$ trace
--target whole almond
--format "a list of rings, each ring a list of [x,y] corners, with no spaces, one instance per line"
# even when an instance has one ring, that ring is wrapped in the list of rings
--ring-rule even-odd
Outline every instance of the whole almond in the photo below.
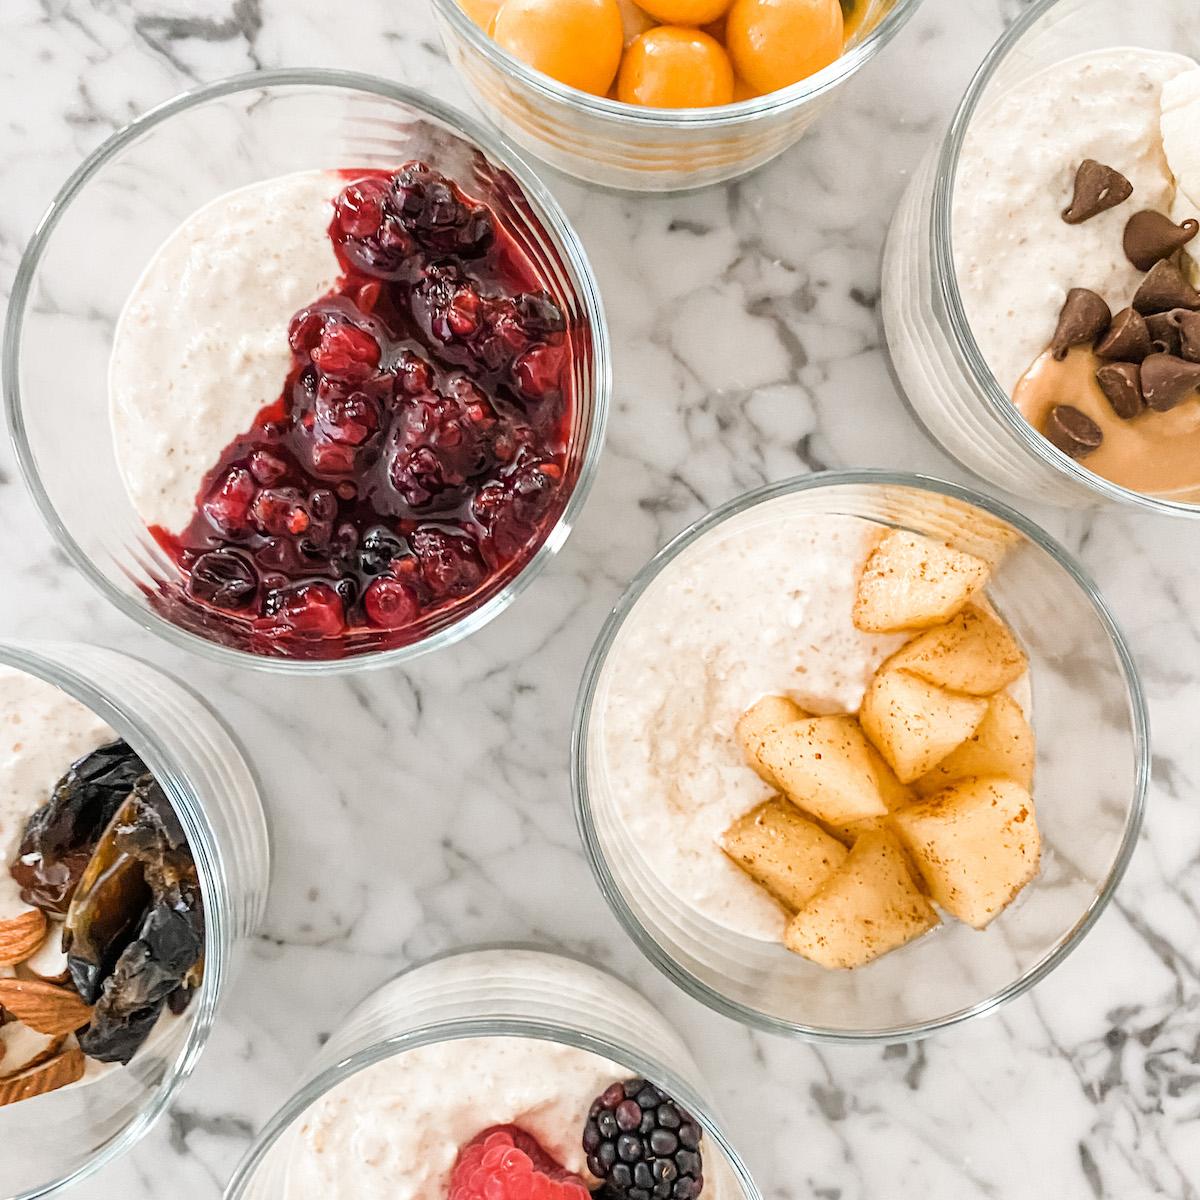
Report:
[[[39,949],[46,937],[47,923],[45,916],[39,909],[32,908],[16,917],[0,921],[0,966],[11,966],[21,963]]]
[[[84,1056],[78,1048],[72,1048],[36,1066],[30,1067],[12,1076],[0,1080],[0,1107],[51,1092],[78,1081],[83,1076],[85,1065]]]
[[[35,1031],[51,1036],[59,1036],[81,1028],[91,1020],[91,1009],[72,989],[38,980],[4,979],[0,981],[0,1006],[13,1017]]]

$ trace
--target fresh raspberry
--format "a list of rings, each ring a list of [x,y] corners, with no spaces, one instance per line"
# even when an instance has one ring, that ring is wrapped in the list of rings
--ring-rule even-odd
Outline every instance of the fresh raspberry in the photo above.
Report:
[[[554,1161],[532,1136],[515,1126],[501,1126],[485,1130],[463,1148],[451,1175],[450,1200],[590,1200],[590,1194],[583,1180]]]

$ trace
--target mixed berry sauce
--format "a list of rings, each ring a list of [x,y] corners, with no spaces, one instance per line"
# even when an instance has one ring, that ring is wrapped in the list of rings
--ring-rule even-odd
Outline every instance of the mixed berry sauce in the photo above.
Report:
[[[569,488],[567,454],[572,417],[571,331],[531,266],[491,212],[430,167],[413,161],[396,172],[348,172],[328,231],[344,275],[332,291],[294,315],[288,329],[293,362],[279,399],[259,413],[249,430],[226,448],[201,489],[192,522],[176,535],[155,526],[151,532],[186,576],[184,592],[157,598],[174,620],[257,653],[315,658],[337,657],[351,648],[375,649],[406,645],[479,603],[528,561],[560,514]]]

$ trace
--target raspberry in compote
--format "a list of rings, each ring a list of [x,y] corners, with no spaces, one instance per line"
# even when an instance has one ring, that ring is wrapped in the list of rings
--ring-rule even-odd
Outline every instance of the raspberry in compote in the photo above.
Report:
[[[565,503],[571,407],[571,329],[527,259],[490,209],[430,167],[414,161],[394,172],[344,172],[345,186],[332,201],[328,234],[343,274],[333,289],[294,314],[286,333],[292,364],[278,399],[226,448],[207,475],[186,529],[152,531],[185,574],[184,594],[156,598],[172,617],[260,653],[302,657],[340,656],[355,633],[370,634],[369,649],[408,644],[482,600],[518,572],[546,535]],[[221,623],[205,618],[219,609]]]

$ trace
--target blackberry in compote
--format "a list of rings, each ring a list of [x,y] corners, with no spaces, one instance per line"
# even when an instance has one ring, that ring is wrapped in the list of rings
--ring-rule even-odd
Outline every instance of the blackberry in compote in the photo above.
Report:
[[[156,538],[183,570],[183,593],[156,598],[174,620],[260,653],[305,657],[340,656],[352,635],[369,634],[371,649],[416,641],[503,585],[531,558],[565,503],[572,400],[572,340],[565,317],[496,215],[428,165],[412,161],[395,172],[347,172],[327,229],[342,275],[332,290],[294,313],[286,334],[292,363],[278,399],[223,451],[205,480],[190,522],[181,531],[152,527]]]

